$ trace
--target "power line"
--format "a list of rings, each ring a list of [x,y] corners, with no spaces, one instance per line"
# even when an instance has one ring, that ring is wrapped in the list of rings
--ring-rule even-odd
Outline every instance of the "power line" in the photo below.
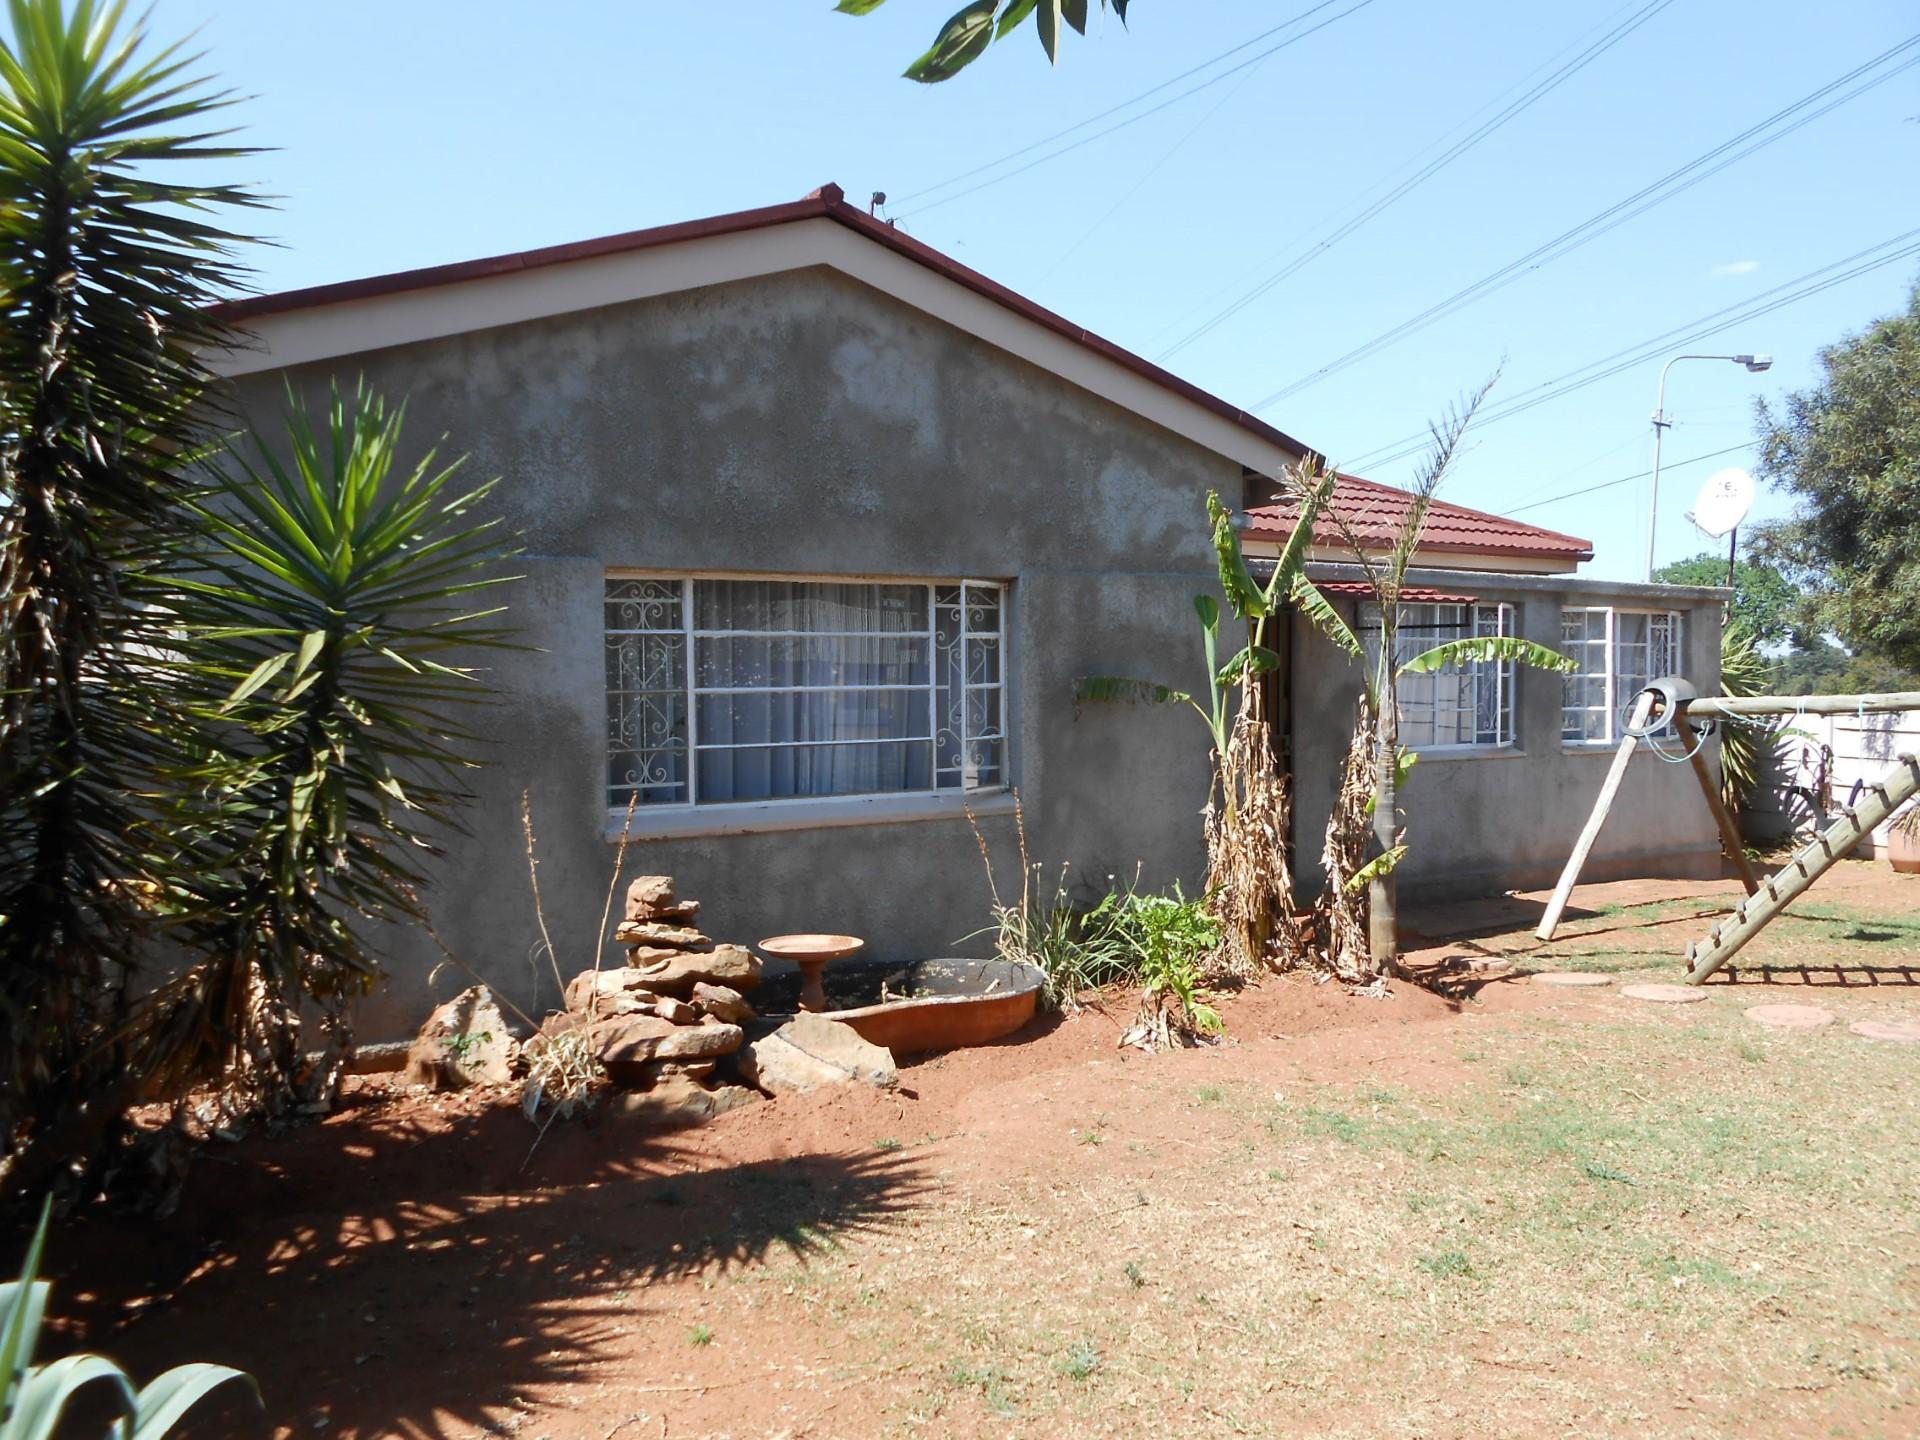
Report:
[[[1916,34],[1565,232],[1301,378],[1269,394],[1248,408],[1257,412],[1373,354],[1516,280],[1523,273],[1538,269],[1693,187],[1742,159],[1782,139],[1825,114],[1920,63],[1916,55],[1806,114],[1801,112],[1901,53],[1920,45],[1920,34]],[[1793,123],[1768,134],[1762,133],[1794,116]]]
[[[1339,2],[1339,0],[1321,0],[1321,2],[1283,22],[1129,99],[1043,138],[1032,141],[1001,156],[926,187],[899,197],[897,203],[904,204],[979,175],[1121,112],[1257,44],[1290,28],[1301,21]]]
[[[1012,170],[991,177],[900,215],[901,220],[922,214],[1015,177],[1147,118],[1260,62],[1372,4],[1374,0],[1359,0],[1348,8],[1156,105],[1053,151],[1043,154]],[[1310,14],[1327,7],[1323,4],[1305,13]]]
[[[1916,228],[1722,309],[1703,315],[1665,332],[1537,384],[1499,404],[1483,408],[1475,418],[1478,430],[1617,375],[1675,348],[1704,340],[1748,321],[1812,297],[1845,282],[1920,253],[1920,228]],[[1424,450],[1429,439],[1422,430],[1354,458],[1350,467],[1357,469],[1392,463]]]
[[[1207,334],[1280,285],[1557,88],[1671,4],[1673,0],[1649,0],[1641,9],[1589,46],[1379,198],[1197,326],[1154,358],[1162,363]]]
[[[1640,472],[1522,505],[1501,513],[1507,519],[1521,513],[1619,486],[1650,476],[1653,472],[1649,469]],[[1663,473],[1751,448],[1758,442],[1748,441],[1663,465]]]

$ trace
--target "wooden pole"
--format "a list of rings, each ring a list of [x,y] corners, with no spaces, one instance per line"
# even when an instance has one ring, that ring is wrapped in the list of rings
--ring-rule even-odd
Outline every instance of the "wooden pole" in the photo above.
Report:
[[[1622,782],[1639,737],[1629,732],[1621,739],[1594,807],[1579,837],[1556,886],[1546,912],[1536,930],[1536,937],[1543,941],[1551,940],[1586,860],[1599,835]],[[1643,691],[1635,700],[1626,728],[1630,731],[1639,729],[1645,724],[1654,701],[1652,692]]]
[[[1688,701],[1683,708],[1686,714],[1697,719],[1780,714],[1826,715],[1887,712],[1920,709],[1920,692],[1896,692],[1862,695],[1703,697]]]
[[[1745,852],[1744,841],[1733,818],[1725,806],[1718,784],[1706,760],[1702,739],[1689,722],[1684,708],[1672,718],[1676,732],[1688,752],[1691,766],[1719,830],[1724,852],[1734,865],[1747,893],[1752,895],[1758,892],[1759,883]]]
[[[1920,790],[1920,760],[1905,754],[1870,788],[1859,806],[1849,808],[1799,852],[1789,864],[1762,884],[1764,892],[1741,902],[1730,919],[1714,926],[1705,940],[1689,945],[1687,983],[1699,985],[1720,968],[1823,873],[1854,849],[1859,841]]]

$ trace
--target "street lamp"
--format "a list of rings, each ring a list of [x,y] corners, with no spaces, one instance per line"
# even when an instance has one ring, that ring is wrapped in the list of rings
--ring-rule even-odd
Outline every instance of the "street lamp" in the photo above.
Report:
[[[1668,360],[1661,370],[1655,411],[1653,415],[1654,439],[1651,494],[1646,556],[1645,579],[1649,582],[1653,581],[1661,450],[1664,429],[1673,423],[1664,414],[1664,393],[1668,370],[1681,360],[1716,360],[1743,364],[1750,373],[1759,373],[1771,368],[1772,356],[1762,354],[1716,355],[1684,354]]]

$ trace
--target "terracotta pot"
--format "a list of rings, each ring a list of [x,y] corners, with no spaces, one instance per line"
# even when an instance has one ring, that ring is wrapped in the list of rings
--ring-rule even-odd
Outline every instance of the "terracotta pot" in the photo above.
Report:
[[[1910,826],[1905,823],[1906,816],[1901,816],[1888,827],[1887,851],[1893,870],[1903,873],[1920,873],[1920,825]]]

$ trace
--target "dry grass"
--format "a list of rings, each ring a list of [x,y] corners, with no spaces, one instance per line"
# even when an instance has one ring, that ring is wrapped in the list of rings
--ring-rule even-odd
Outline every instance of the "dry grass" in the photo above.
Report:
[[[1733,987],[1684,1010],[1639,1007],[1613,996],[1453,1024],[1441,1044],[1460,1079],[1420,1090],[1351,1077],[1324,1083],[1249,1078],[1232,1062],[1181,1056],[1127,1068],[1103,1095],[1098,1146],[1073,1144],[985,1187],[956,1180],[899,1226],[827,1257],[743,1274],[735,1284],[751,1304],[778,1306],[894,1366],[884,1383],[857,1385],[866,1419],[848,1433],[1157,1435],[1204,1427],[1211,1433],[1335,1436],[1905,1436],[1920,1432],[1920,1097],[1913,1048],[1865,1043],[1844,1031],[1848,1019],[1920,1014],[1920,991],[1894,988],[1785,996]],[[1782,943],[1844,963],[1913,959],[1920,923],[1814,905]],[[1674,972],[1671,924],[1654,937],[1599,916],[1542,962]],[[1741,1016],[1745,1004],[1814,997],[1840,1011],[1842,1024],[1808,1034],[1769,1033]],[[1088,1118],[1062,1113],[1063,1136]]]

